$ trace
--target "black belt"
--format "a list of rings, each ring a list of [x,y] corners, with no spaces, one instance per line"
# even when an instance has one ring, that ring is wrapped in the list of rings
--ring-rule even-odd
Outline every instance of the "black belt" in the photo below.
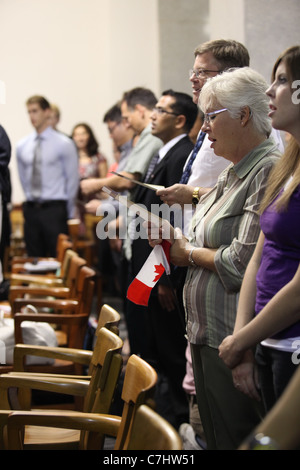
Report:
[[[48,200],[44,201],[27,201],[23,204],[29,207],[38,208],[44,208],[53,206],[58,205],[66,205],[67,201],[65,200]]]

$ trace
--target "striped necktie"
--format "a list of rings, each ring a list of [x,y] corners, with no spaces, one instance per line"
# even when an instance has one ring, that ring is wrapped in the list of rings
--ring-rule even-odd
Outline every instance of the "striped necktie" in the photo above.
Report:
[[[191,155],[189,159],[185,169],[184,170],[181,178],[179,182],[179,183],[183,184],[187,184],[191,173],[191,169],[194,161],[201,147],[205,137],[206,133],[201,131],[199,135]]]
[[[41,139],[38,135],[34,152],[33,167],[32,172],[31,187],[31,191],[32,197],[36,200],[40,198],[41,194],[41,143]]]
[[[159,158],[159,154],[158,154],[153,157],[152,158],[149,165],[147,171],[145,179],[144,177],[144,182],[148,182],[149,180],[153,175],[154,170],[158,162]]]

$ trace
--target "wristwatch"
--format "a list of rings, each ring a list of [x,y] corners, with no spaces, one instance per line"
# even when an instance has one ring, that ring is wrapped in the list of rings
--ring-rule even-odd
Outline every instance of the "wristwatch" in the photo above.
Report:
[[[200,199],[199,194],[200,187],[195,187],[193,192],[192,195],[192,203],[195,207],[197,205]]]
[[[258,433],[250,438],[249,445],[249,450],[278,450],[278,446],[276,442],[271,438],[267,436],[262,433]]]

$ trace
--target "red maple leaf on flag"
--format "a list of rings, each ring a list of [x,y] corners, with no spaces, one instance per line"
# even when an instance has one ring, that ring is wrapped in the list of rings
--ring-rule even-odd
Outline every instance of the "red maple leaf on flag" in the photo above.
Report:
[[[158,281],[164,272],[165,270],[164,266],[160,263],[159,265],[154,265],[155,269],[155,273],[157,273],[157,274],[153,281],[154,282]]]

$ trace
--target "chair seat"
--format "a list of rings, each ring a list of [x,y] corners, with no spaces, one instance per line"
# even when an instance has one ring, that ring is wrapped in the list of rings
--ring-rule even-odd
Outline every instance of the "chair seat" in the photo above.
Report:
[[[58,451],[60,447],[65,450],[78,450],[78,445],[80,437],[80,431],[68,429],[62,429],[47,427],[47,443],[45,443],[45,428],[41,426],[25,426],[25,435],[24,442],[28,450],[34,449],[37,450],[51,450],[52,448]]]

